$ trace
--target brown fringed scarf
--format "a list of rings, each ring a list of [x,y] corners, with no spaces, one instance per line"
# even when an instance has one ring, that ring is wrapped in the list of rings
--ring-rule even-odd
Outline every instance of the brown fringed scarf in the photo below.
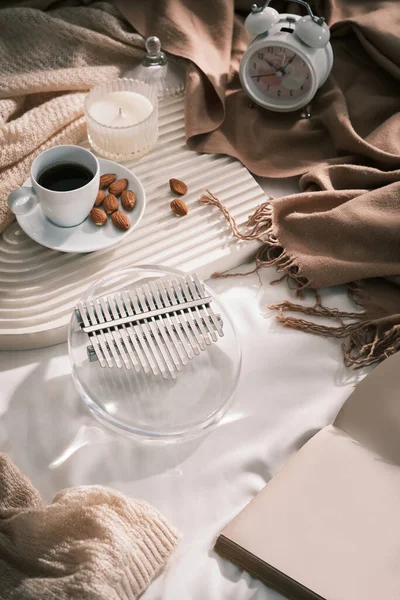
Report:
[[[375,278],[353,282],[348,285],[349,296],[359,306],[363,308],[363,312],[344,312],[322,306],[318,292],[318,279],[310,279],[313,275],[313,264],[317,277],[322,264],[327,264],[327,256],[323,262],[320,255],[309,256],[311,267],[304,269],[298,258],[301,254],[300,249],[307,253],[307,238],[302,234],[298,240],[297,253],[293,244],[282,245],[278,231],[286,227],[285,214],[287,218],[293,213],[281,212],[283,200],[267,201],[258,207],[248,220],[246,233],[239,232],[235,221],[224,206],[209,190],[201,196],[200,202],[212,205],[220,209],[236,237],[243,240],[259,240],[261,245],[256,257],[256,267],[250,273],[264,266],[272,266],[283,275],[280,280],[285,279],[294,281],[299,295],[303,289],[311,287],[316,291],[316,305],[311,307],[286,301],[269,307],[278,311],[277,320],[286,326],[323,336],[347,340],[343,347],[345,365],[358,368],[370,365],[395,353],[400,349],[400,287],[390,281]],[[337,326],[324,326],[309,320],[287,316],[286,312],[298,313],[313,317],[329,317],[337,321]],[[332,247],[331,259],[335,253],[334,249],[335,241],[338,246],[337,255],[341,253],[339,239],[333,235],[328,235],[325,242]],[[393,227],[400,226],[400,193],[398,197],[397,216],[393,215]],[[292,196],[297,200],[305,195]],[[311,217],[307,212],[301,215]],[[214,276],[226,276],[218,273]],[[396,211],[395,203],[392,211]],[[313,198],[317,197],[314,192]],[[237,273],[243,275],[248,273]]]

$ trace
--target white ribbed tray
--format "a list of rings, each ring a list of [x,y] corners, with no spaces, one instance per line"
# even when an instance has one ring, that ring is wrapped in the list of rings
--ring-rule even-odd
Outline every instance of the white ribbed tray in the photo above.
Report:
[[[183,99],[178,98],[164,102],[160,108],[160,134],[158,143],[152,153],[136,162],[125,164],[141,179],[146,191],[148,204],[141,225],[129,236],[112,248],[85,255],[66,254],[44,248],[26,236],[15,222],[0,237],[0,349],[27,349],[59,343],[66,339],[67,327],[75,303],[85,289],[103,275],[134,264],[158,264],[177,267],[190,272],[196,271],[205,280],[215,271],[226,270],[243,262],[253,254],[258,245],[251,243],[237,243],[219,211],[199,203],[198,199],[207,187],[227,206],[239,224],[243,224],[256,206],[264,200],[265,194],[244,166],[234,159],[220,155],[199,154],[188,150],[185,145]],[[169,207],[172,196],[167,183],[172,176],[184,180],[190,187],[185,199],[189,208],[189,216],[180,219],[174,216]]]

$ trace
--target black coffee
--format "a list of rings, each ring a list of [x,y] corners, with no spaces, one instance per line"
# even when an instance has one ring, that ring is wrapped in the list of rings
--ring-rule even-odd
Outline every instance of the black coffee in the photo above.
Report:
[[[62,192],[65,191],[69,191],[81,188],[92,180],[94,176],[92,172],[89,169],[82,165],[74,163],[60,163],[49,166],[40,173],[38,180],[39,185],[49,190]]]

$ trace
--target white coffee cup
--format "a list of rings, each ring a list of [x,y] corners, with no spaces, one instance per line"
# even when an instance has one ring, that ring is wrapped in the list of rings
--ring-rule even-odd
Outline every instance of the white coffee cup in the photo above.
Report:
[[[44,151],[36,157],[31,166],[31,179],[32,187],[19,187],[8,196],[8,206],[15,215],[25,215],[32,211],[39,202],[44,215],[55,224],[62,227],[70,227],[78,225],[85,220],[94,204],[99,189],[100,171],[99,162],[93,153],[79,146],[67,145],[63,146],[57,146]],[[38,182],[38,178],[46,168],[63,163],[74,163],[84,166],[93,174],[93,178],[84,186],[70,191],[56,191],[44,188]]]

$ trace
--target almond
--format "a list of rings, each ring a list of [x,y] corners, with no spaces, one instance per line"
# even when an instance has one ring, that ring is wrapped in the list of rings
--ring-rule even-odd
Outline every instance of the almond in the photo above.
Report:
[[[175,194],[182,195],[186,194],[188,190],[188,187],[184,182],[173,178],[169,180],[169,183],[171,191]]]
[[[104,198],[103,207],[106,213],[110,215],[112,213],[118,210],[119,206],[118,200],[115,195],[114,195],[110,193]]]
[[[126,190],[122,192],[121,197],[121,203],[124,209],[129,211],[133,209],[136,203],[136,195],[133,191],[129,190]]]
[[[178,216],[186,216],[188,213],[188,208],[186,204],[183,200],[179,199],[174,199],[170,204],[171,211]]]
[[[102,204],[105,197],[105,193],[103,190],[99,190],[97,194],[95,202],[95,206],[98,206]]]
[[[100,189],[105,188],[112,184],[115,180],[116,178],[116,174],[105,174],[103,175],[102,176],[101,174],[99,187]]]
[[[130,227],[130,220],[128,216],[124,213],[120,211],[116,211],[111,214],[111,219],[115,226],[122,230],[128,230]]]
[[[118,196],[126,189],[128,185],[128,180],[126,179],[119,179],[115,181],[109,186],[109,193],[116,195],[114,196]]]
[[[107,215],[106,214],[102,209],[94,207],[90,212],[90,218],[95,225],[102,226],[106,223],[107,219]]]

